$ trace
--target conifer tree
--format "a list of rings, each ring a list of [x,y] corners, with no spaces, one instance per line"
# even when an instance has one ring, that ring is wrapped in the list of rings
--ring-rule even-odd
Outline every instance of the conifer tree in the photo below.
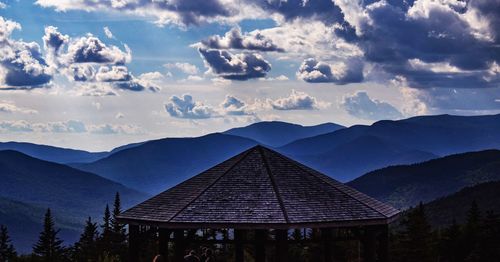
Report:
[[[111,234],[111,253],[123,259],[126,254],[126,250],[127,246],[126,243],[127,237],[125,227],[126,226],[118,221],[118,217],[121,212],[121,202],[119,193],[117,192],[115,196],[111,220],[110,224]]]
[[[91,261],[96,261],[98,256],[97,246],[97,242],[99,235],[97,229],[97,224],[92,222],[90,216],[87,221],[83,232],[80,237],[79,241],[75,245],[75,260],[84,262]]]
[[[474,200],[471,205],[470,209],[468,210],[467,215],[466,222],[464,228],[464,241],[462,250],[466,253],[466,257],[470,260],[477,256],[478,249],[479,235],[481,219],[481,213],[478,206],[476,201]]]
[[[112,237],[111,222],[111,213],[108,205],[106,205],[104,212],[103,221],[103,225],[102,223],[101,228],[102,232],[98,240],[98,252],[101,257],[102,257],[111,252],[111,241]]]
[[[4,261],[9,262],[7,261],[12,261],[17,255],[10,238],[8,234],[8,231],[6,226],[2,225],[0,225],[0,261]]]
[[[414,261],[422,262],[433,261],[434,253],[434,240],[431,227],[426,216],[424,207],[421,202],[418,207],[408,212],[408,213],[401,223],[404,229],[397,235],[399,239],[397,248],[399,253],[398,260],[411,262]]]
[[[463,255],[461,251],[462,233],[461,227],[457,224],[455,219],[453,219],[453,223],[449,227],[444,229],[440,241],[440,250],[441,250],[440,254],[444,261],[448,261],[453,262],[463,261]]]
[[[44,222],[44,226],[43,230],[40,234],[38,241],[33,248],[33,252],[35,256],[39,258],[43,261],[49,262],[53,262],[64,261],[65,248],[62,245],[62,240],[59,239],[57,235],[59,231],[54,228],[54,221],[50,209],[48,209],[45,215]]]

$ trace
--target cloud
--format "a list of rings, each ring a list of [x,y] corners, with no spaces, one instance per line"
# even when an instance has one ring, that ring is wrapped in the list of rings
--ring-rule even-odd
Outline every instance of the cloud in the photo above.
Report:
[[[46,85],[51,81],[52,75],[45,60],[42,55],[39,45],[34,42],[26,42],[19,40],[14,40],[10,38],[13,31],[22,29],[20,24],[10,20],[6,20],[0,16],[0,89],[27,89]]]
[[[201,1],[193,0],[150,1],[126,0],[97,1],[81,0],[37,0],[35,3],[43,7],[52,7],[59,11],[76,10],[95,11],[122,12],[139,16],[156,18],[156,23],[162,25],[166,24],[189,25],[198,24],[202,22],[214,19],[218,17],[228,17],[235,11],[225,4],[226,1],[212,0]]]
[[[131,52],[127,45],[125,45],[125,51],[120,50],[117,46],[108,46],[101,41],[100,39],[89,34],[88,36],[77,38],[69,43],[67,52],[64,56],[65,61],[67,64],[76,63],[94,63],[109,64],[122,65],[131,61]]]
[[[85,124],[84,122],[77,120],[71,120],[54,122],[40,123],[33,123],[23,120],[17,120],[15,121],[0,121],[0,132],[6,133],[7,132],[25,132],[48,133],[80,133],[101,134],[105,135],[110,134],[125,134],[127,135],[144,134],[144,130],[138,126],[129,124],[124,125],[116,124]]]
[[[4,9],[8,7],[7,6],[5,3],[1,2],[0,3],[0,9]]]
[[[96,80],[102,82],[108,82],[125,81],[129,81],[133,78],[132,77],[128,71],[127,67],[123,66],[113,66],[110,68],[106,66],[100,66],[99,70],[95,76]]]
[[[36,114],[39,112],[38,111],[33,109],[21,107],[18,107],[14,102],[10,101],[1,101],[0,99],[0,113],[13,113],[32,114]]]
[[[170,97],[170,102],[164,105],[167,112],[170,116],[178,118],[197,119],[204,119],[209,118],[214,115],[214,110],[209,106],[207,106],[200,102],[194,101],[191,95],[185,94],[181,97],[175,96],[175,95]]]
[[[51,26],[46,26],[45,29],[45,33],[42,38],[44,45],[44,47],[47,52],[47,59],[54,67],[58,67],[59,65],[58,57],[60,54],[62,47],[69,42],[69,35],[64,35],[59,32],[57,27]]]
[[[170,63],[163,65],[168,69],[172,69],[174,68],[179,70],[186,74],[193,75],[197,74],[198,72],[199,71],[197,66],[189,63],[182,63],[178,62],[176,63]]]
[[[106,26],[102,28],[104,29],[103,30],[107,38],[112,39],[114,39],[114,36],[110,29]]]
[[[312,58],[308,58],[302,63],[297,73],[297,78],[298,78],[310,83],[333,83],[340,84],[357,83],[362,82],[364,78],[363,73],[363,63],[358,59],[332,65]]]
[[[226,95],[225,99],[224,100],[220,105],[221,111],[226,115],[232,115],[236,116],[247,115],[255,115],[255,113],[250,110],[248,105],[243,101],[231,95]]]
[[[216,35],[212,36],[207,39],[200,41],[202,42],[195,45],[208,49],[239,49],[259,51],[273,51],[282,52],[285,50],[279,47],[269,38],[264,35],[258,30],[248,33],[242,34],[240,27],[234,27],[223,36]]]
[[[233,54],[225,50],[206,49],[198,48],[200,53],[205,62],[205,65],[216,75],[223,78],[233,80],[247,80],[253,78],[265,77],[267,73],[271,68],[271,64],[267,61],[259,54],[249,53]]]
[[[349,114],[358,118],[371,120],[392,119],[399,119],[403,117],[402,113],[392,105],[386,102],[380,101],[375,99],[371,99],[365,91],[359,91],[351,95],[345,96],[343,99],[342,106]]]
[[[315,97],[313,97],[303,92],[292,90],[292,93],[287,97],[277,99],[273,101],[271,100],[269,101],[273,109],[278,110],[312,110],[320,108],[320,104]]]
[[[45,133],[49,132],[54,133],[83,133],[87,131],[87,129],[84,123],[80,121],[76,120],[72,120],[56,122],[38,123],[31,123],[24,120],[18,120],[14,121],[0,121],[0,132],[41,132]]]

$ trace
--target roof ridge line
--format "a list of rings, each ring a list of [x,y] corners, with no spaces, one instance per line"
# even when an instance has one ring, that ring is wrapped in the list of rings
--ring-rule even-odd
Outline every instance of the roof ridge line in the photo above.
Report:
[[[286,209],[282,198],[278,190],[278,188],[273,176],[275,175],[273,175],[267,160],[265,156],[263,147],[258,147],[258,149],[261,155],[269,177],[274,191],[276,195],[279,204],[285,219],[286,223],[290,223]]]
[[[169,219],[168,220],[167,222],[170,222],[183,211],[190,205],[195,201],[209,189],[214,185],[223,177],[245,158],[252,152],[254,148],[253,147],[244,152],[239,155],[242,155],[240,159],[239,159],[233,164],[222,174],[218,177],[197,195],[192,199]]]
[[[391,218],[380,211],[371,206],[358,198],[353,196],[345,191],[344,189],[338,187],[338,185],[333,184],[328,180],[308,170],[310,168],[304,168],[302,164],[301,163],[297,161],[287,157],[279,153],[277,155],[282,158],[292,161],[297,164],[296,165],[296,166],[309,174],[332,186],[336,189],[340,191],[349,197],[361,203],[367,207],[373,210],[381,215],[386,218]],[[358,192],[365,195],[370,198],[374,199],[374,200],[383,204],[388,205],[386,204],[381,202],[363,193],[356,190]],[[344,185],[340,182],[337,182],[342,185]],[[320,171],[315,171],[318,172]]]

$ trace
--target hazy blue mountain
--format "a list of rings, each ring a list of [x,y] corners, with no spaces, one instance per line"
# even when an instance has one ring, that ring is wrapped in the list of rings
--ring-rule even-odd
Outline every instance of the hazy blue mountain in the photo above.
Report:
[[[17,223],[24,219],[29,219],[34,222],[42,221],[43,213],[47,208],[51,208],[65,226],[66,229],[77,228],[89,216],[100,220],[106,203],[112,205],[115,193],[120,191],[123,207],[129,207],[147,198],[147,195],[91,173],[79,170],[60,164],[37,159],[16,151],[6,150],[0,152],[0,197],[10,199],[9,204],[4,200],[3,205],[11,204],[16,208],[2,208],[0,221],[6,221],[8,227],[20,227]],[[32,231],[27,226],[25,236],[36,237],[41,228]],[[64,240],[73,240],[73,235],[68,232],[68,237]],[[19,216],[19,220],[14,219]]]
[[[9,233],[14,245],[18,252],[23,253],[28,253],[32,251],[32,246],[38,239],[38,235],[43,227],[43,220],[46,209],[41,207],[28,204],[6,198],[0,197],[0,224],[8,226]],[[60,230],[59,235],[64,240],[66,244],[71,244],[77,240],[82,230],[83,218],[81,223],[76,223],[66,218],[66,214],[60,211],[55,211],[53,214],[55,218],[56,226]]]
[[[91,172],[121,183],[135,189],[153,194],[164,190],[236,154],[257,144],[258,142],[245,138],[217,133],[195,138],[171,138],[149,141],[137,146],[123,150],[92,163],[73,165],[77,168]]]
[[[88,162],[92,162],[97,160],[108,155],[108,152],[89,152],[81,150],[62,148],[52,146],[21,142],[0,142],[0,150],[14,150],[36,158],[52,162],[64,164],[69,163],[81,162],[83,163]]]
[[[500,148],[500,115],[480,116],[461,116],[439,115],[418,117],[395,121],[379,121],[370,126],[358,125],[317,136],[298,140],[279,148],[279,151],[320,170],[333,177],[345,181],[354,179],[372,168],[378,168],[389,165],[416,163],[433,157],[492,148]]]
[[[396,166],[389,167],[377,170],[364,175],[347,184],[371,196],[380,200],[385,201],[399,208],[405,208],[416,205],[420,202],[428,202],[436,199],[456,192],[465,187],[475,185],[481,183],[500,180],[500,150],[484,150],[486,151],[472,152],[452,155],[417,164]]]
[[[484,216],[486,211],[492,211],[496,214],[500,214],[500,181],[496,181],[479,184],[471,187],[467,187],[455,193],[445,197],[437,199],[426,204],[425,205],[427,215],[432,224],[437,225],[447,225],[452,224],[454,219],[457,223],[462,224],[465,222],[467,213],[471,206],[473,201],[477,203],[479,208]]]
[[[346,127],[332,123],[328,123],[312,126],[305,126],[283,122],[275,121],[266,121],[255,123],[245,127],[235,128],[225,131],[224,134],[234,135],[249,138],[262,144],[274,147],[279,147],[296,140],[328,133],[344,128]]]
[[[479,150],[487,148],[500,148],[500,114],[495,115],[479,116],[458,116],[444,115],[415,117],[403,120],[393,121],[385,120],[377,122],[370,126],[357,125],[330,133],[309,138],[298,140],[279,148],[283,152],[291,154],[317,154],[328,151],[342,143],[344,143],[357,137],[369,135],[374,136],[390,141],[392,143],[404,145],[409,148],[430,152],[439,155],[445,155],[460,152]]]
[[[324,153],[308,155],[302,155],[295,157],[300,161],[320,171],[330,175],[338,180],[345,181],[351,180],[354,174],[364,174],[370,171],[392,165],[421,162],[439,157],[431,153],[413,149],[373,136],[360,136],[345,143],[340,144],[332,149]]]

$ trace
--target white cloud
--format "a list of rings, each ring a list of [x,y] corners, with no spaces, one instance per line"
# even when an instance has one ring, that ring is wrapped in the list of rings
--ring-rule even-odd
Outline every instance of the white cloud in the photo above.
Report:
[[[102,28],[104,29],[103,30],[107,38],[108,37],[110,39],[114,39],[114,36],[110,29],[106,26]]]
[[[214,111],[212,107],[204,105],[203,103],[198,101],[194,101],[191,95],[185,94],[181,97],[175,96],[175,95],[170,97],[170,102],[164,105],[167,112],[170,116],[178,118],[197,119],[204,119],[212,117],[214,115]]]
[[[193,75],[194,75],[198,74],[199,70],[197,66],[189,63],[184,63],[179,62],[175,63],[168,63],[164,65],[165,68],[170,69],[177,69],[186,74]]]
[[[371,99],[365,91],[357,91],[355,94],[344,96],[342,103],[343,108],[350,114],[356,117],[363,119],[373,120],[390,119],[398,119],[403,118],[402,113],[392,105],[386,102],[374,99]]]
[[[0,112],[7,113],[13,113],[32,114],[36,114],[39,112],[38,111],[33,109],[21,107],[17,106],[14,102],[10,101],[1,101],[0,99]]]
[[[326,104],[318,102],[316,98],[309,95],[303,92],[292,90],[292,93],[287,97],[281,98],[274,100],[268,100],[273,109],[280,110],[311,110],[318,109]]]
[[[308,58],[302,63],[297,73],[297,78],[298,78],[310,83],[323,83],[327,82],[339,84],[357,83],[362,82],[364,78],[363,73],[363,62],[358,59],[353,59],[348,61],[335,64],[329,64],[312,58]]]
[[[1,2],[0,3],[0,9],[4,9],[8,7],[7,6],[5,3]]]

